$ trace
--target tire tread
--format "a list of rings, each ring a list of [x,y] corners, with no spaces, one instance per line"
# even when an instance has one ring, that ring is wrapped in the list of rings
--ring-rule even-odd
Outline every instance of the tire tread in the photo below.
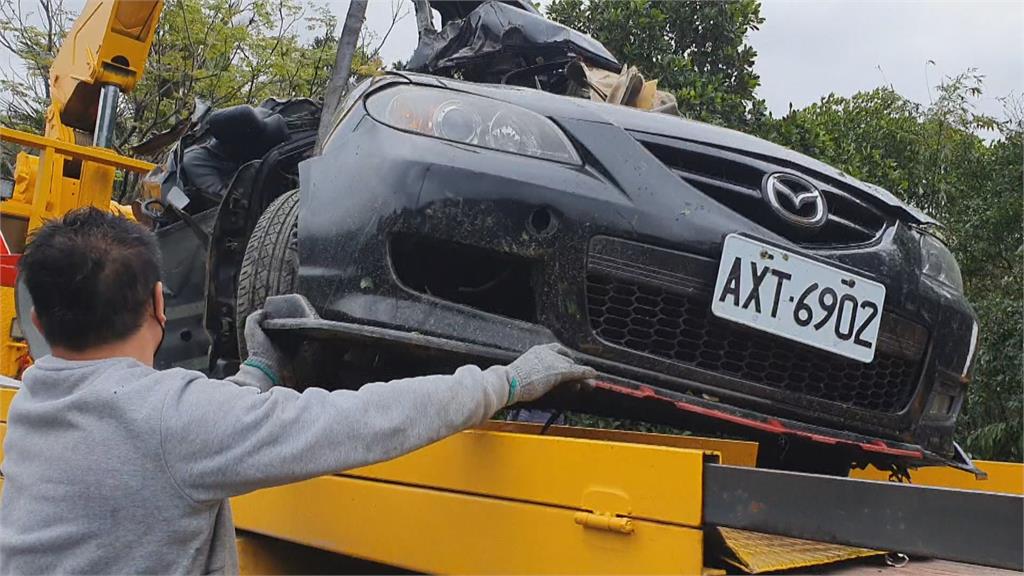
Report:
[[[239,274],[235,313],[240,359],[245,359],[244,321],[250,313],[262,307],[267,297],[295,291],[297,282],[298,251],[297,223],[299,203],[298,189],[283,194],[272,202],[259,218],[247,243]]]

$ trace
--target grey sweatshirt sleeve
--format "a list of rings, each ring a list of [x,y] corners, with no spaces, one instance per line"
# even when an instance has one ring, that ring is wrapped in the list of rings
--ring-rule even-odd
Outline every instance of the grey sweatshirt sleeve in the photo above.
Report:
[[[283,484],[388,460],[485,421],[504,405],[508,395],[509,377],[507,367],[495,366],[483,371],[475,366],[463,366],[453,374],[420,377],[365,385],[357,391],[310,388],[301,393],[289,388],[275,387],[261,393],[260,386],[197,377],[179,386],[170,386],[164,401],[161,422],[161,447],[169,475],[182,492],[195,502],[217,500],[262,488]]]

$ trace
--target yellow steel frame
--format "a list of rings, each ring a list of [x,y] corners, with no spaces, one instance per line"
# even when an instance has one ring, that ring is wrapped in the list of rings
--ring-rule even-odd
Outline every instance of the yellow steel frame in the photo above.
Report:
[[[955,489],[1024,495],[1024,465],[1010,462],[975,460],[974,464],[988,475],[986,480],[977,480],[974,475],[949,467],[931,467],[911,471],[911,483],[916,484]],[[866,480],[887,481],[890,473],[872,467],[851,471],[851,477]]]
[[[40,150],[38,158],[19,154],[16,172],[25,175],[25,181],[16,183],[15,197],[0,203],[0,218],[20,219],[28,222],[24,229],[30,232],[41,226],[44,221],[78,207],[90,205],[103,210],[111,209],[110,195],[114,169],[145,173],[152,169],[155,164],[120,155],[107,149],[79,145],[56,139],[11,129],[0,127],[0,140]],[[17,378],[29,351],[25,342],[13,338],[11,333],[16,317],[13,287],[0,287],[0,375]],[[68,159],[82,161],[82,168],[78,178],[64,177],[64,165]],[[18,246],[24,242],[24,238],[6,238]]]
[[[14,289],[7,287],[0,287],[0,332],[0,372],[0,376],[19,377],[23,364],[27,361],[28,347],[24,341],[14,339],[11,334],[16,320],[16,305],[14,295]]]
[[[0,464],[3,460],[3,442],[5,438],[7,417],[11,403],[17,389],[5,387],[0,381]],[[2,476],[0,476],[0,487],[2,487]]]
[[[152,163],[120,155],[108,149],[75,144],[35,134],[3,127],[0,127],[0,140],[22,145],[37,149],[46,150],[51,149],[65,156],[81,160],[89,161],[115,168],[138,172],[147,172],[156,166]]]
[[[757,458],[757,444],[745,441],[689,436],[635,432],[629,431],[563,426],[552,426],[544,433],[549,436],[553,436],[660,446],[706,451],[718,455],[721,464],[750,467],[755,467]],[[490,431],[535,434],[541,434],[543,426],[539,424],[518,423],[494,420],[485,424],[482,429]]]
[[[45,220],[74,208],[89,205],[105,210],[109,209],[111,180],[104,178],[100,181],[94,182],[62,177],[65,159],[79,160],[112,170],[119,169],[142,173],[150,171],[156,164],[120,155],[107,149],[79,145],[56,139],[7,128],[0,127],[0,140],[41,150],[34,176],[35,184],[30,202],[19,200],[17,196],[0,204],[0,214],[29,220],[28,231],[34,230]],[[75,185],[68,186],[66,180],[71,180]]]
[[[467,431],[392,461],[284,487],[259,491],[233,500],[236,524],[241,529],[416,571],[488,573],[702,573],[703,537],[701,526],[701,480],[705,451],[661,446],[531,434],[533,429],[525,426],[518,432]]]

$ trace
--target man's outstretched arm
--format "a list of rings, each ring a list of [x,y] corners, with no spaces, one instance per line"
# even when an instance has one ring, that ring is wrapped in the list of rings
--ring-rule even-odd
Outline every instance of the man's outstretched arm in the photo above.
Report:
[[[278,485],[391,459],[481,423],[506,404],[536,399],[561,382],[591,378],[595,372],[572,362],[559,345],[536,346],[510,365],[482,369],[466,365],[450,375],[436,375],[367,384],[356,391],[311,388],[301,393],[285,387],[268,388],[257,382],[233,382],[198,378],[169,390],[162,412],[162,448],[169,472],[184,494],[195,501],[216,500],[269,486]],[[265,365],[250,372],[241,380],[275,377],[277,359],[253,341],[249,352]]]

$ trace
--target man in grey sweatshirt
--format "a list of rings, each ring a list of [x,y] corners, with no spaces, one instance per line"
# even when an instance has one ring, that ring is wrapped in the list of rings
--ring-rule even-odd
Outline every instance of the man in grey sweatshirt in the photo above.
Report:
[[[277,386],[285,360],[260,328],[262,312],[249,316],[244,330],[249,356],[236,375],[221,381],[187,369],[155,370],[152,365],[165,323],[157,244],[151,234],[134,223],[91,209],[74,211],[40,229],[18,263],[35,305],[32,318],[53,350],[27,370],[9,411],[0,510],[0,574],[95,574],[236,573],[238,566],[228,497],[394,458],[482,422],[507,404],[536,399],[561,382],[595,377],[594,370],[576,365],[557,344],[533,348],[508,366],[462,367],[454,373],[366,384],[357,391],[310,388],[302,392]]]

